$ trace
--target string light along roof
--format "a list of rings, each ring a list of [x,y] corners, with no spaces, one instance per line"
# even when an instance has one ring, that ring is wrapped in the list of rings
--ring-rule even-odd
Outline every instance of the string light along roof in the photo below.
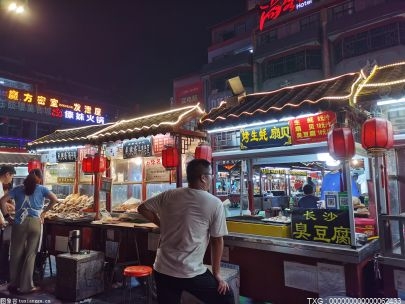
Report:
[[[350,98],[354,95],[356,85],[364,78],[360,73],[351,73],[324,80],[293,86],[285,87],[274,91],[268,92],[250,94],[242,97],[240,102],[233,106],[229,106],[225,100],[218,107],[213,109],[201,118],[199,123],[202,128],[209,129],[210,125],[215,125],[215,128],[244,123],[264,122],[273,119],[280,119],[290,116],[295,116],[327,110],[333,110],[349,105]]]
[[[27,165],[30,160],[35,159],[39,160],[40,156],[28,153],[23,153],[15,152],[17,153],[11,152],[4,152],[0,151],[0,165],[12,165],[10,166]]]
[[[378,100],[381,100],[387,98],[402,98],[405,94],[405,62],[401,62],[383,66],[374,66],[369,76],[358,87],[355,93],[354,102],[359,104],[366,105],[370,103],[374,103]]]
[[[94,133],[103,129],[107,128],[114,123],[108,123],[101,125],[93,125],[74,128],[56,130],[56,131],[48,135],[42,137],[31,142],[27,144],[29,150],[32,150],[40,148],[59,147],[77,145],[88,143],[88,136]]]
[[[200,108],[199,104],[191,106],[188,106],[154,114],[128,120],[122,120],[115,123],[110,123],[102,125],[94,125],[82,127],[59,130],[28,143],[28,149],[33,150],[41,148],[49,148],[73,146],[83,144],[94,144],[106,141],[111,141],[135,138],[163,133],[174,132],[188,119],[195,118],[200,118],[204,111]]]
[[[200,118],[205,112],[200,108],[199,104],[191,106],[188,106],[154,114],[131,119],[129,120],[122,120],[107,128],[93,134],[88,138],[95,142],[111,141],[135,138],[152,135],[170,133],[175,133],[177,129],[181,127],[187,120],[194,118]]]

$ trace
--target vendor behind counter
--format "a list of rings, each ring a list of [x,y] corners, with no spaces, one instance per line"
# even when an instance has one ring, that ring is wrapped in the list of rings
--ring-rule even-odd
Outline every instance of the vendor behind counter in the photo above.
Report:
[[[314,193],[314,188],[311,184],[307,183],[303,188],[304,194],[304,196],[299,199],[298,203],[298,207],[301,208],[318,208],[317,203],[319,201],[319,197],[315,196]]]

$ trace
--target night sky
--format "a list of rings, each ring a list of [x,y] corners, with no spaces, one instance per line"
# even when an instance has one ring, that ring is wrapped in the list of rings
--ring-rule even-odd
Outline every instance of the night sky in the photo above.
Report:
[[[132,107],[136,103],[140,104],[140,114],[169,108],[169,100],[172,95],[172,82],[174,78],[180,77],[199,71],[203,64],[207,63],[207,49],[210,43],[210,27],[244,12],[246,8],[246,0],[212,0],[196,1],[176,0],[172,1],[134,0],[29,0],[30,18],[23,23],[6,16],[2,10],[0,33],[1,40],[0,56],[7,56],[25,60],[27,65],[37,70],[67,79],[85,83],[108,91],[118,98],[110,102]]]

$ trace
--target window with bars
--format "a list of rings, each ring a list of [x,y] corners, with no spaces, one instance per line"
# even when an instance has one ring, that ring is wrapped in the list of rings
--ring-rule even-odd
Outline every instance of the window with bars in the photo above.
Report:
[[[334,43],[334,54],[335,62],[337,63],[346,58],[357,56],[370,52],[390,47],[401,44],[405,44],[405,23],[393,23],[372,29],[346,37]]]
[[[321,51],[318,49],[308,49],[272,60],[267,61],[264,65],[264,79],[277,77],[280,76],[300,71],[307,69],[321,69],[322,67]]]
[[[328,10],[328,16],[330,20],[336,20],[341,18],[345,16],[352,15],[354,12],[354,2],[352,1],[346,1],[344,3],[333,7]]]
[[[318,13],[305,17],[301,18],[300,21],[300,30],[302,31],[306,29],[312,28],[314,29],[319,27],[320,23],[320,14]]]

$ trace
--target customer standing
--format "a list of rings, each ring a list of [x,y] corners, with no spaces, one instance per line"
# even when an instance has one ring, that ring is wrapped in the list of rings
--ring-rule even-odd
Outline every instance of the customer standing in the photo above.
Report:
[[[154,273],[157,289],[158,302],[162,304],[180,304],[181,294],[184,289],[206,303],[234,303],[233,294],[225,280],[220,275],[220,264],[223,248],[223,236],[228,234],[222,202],[218,198],[207,192],[212,182],[212,169],[210,163],[203,159],[193,159],[187,166],[187,172],[188,188],[180,188],[169,190],[145,201],[138,208],[139,213],[160,227],[160,242],[154,265]],[[203,264],[203,259],[209,242],[211,246],[212,274]]]
[[[9,266],[8,268],[9,260],[9,247],[10,243],[11,227],[6,225],[8,223],[4,218],[3,214],[0,209],[0,263],[2,266],[0,270],[0,283],[7,282],[9,279]],[[11,185],[12,180],[16,172],[13,166],[3,165],[0,169],[0,198],[5,194],[4,190]],[[15,207],[11,204],[7,203],[7,212],[12,211]]]
[[[6,213],[6,202],[10,199],[14,199],[16,203],[16,207],[15,220],[11,219],[9,214],[5,214],[5,218],[10,220],[13,225],[11,237],[10,278],[9,291],[14,293],[18,291],[25,294],[37,291],[38,287],[34,286],[33,279],[33,274],[36,254],[38,250],[41,233],[44,213],[53,207],[57,202],[56,196],[48,189],[40,184],[42,181],[42,172],[38,169],[32,169],[29,173],[22,185],[12,189],[4,196],[0,200],[1,212]],[[44,198],[50,198],[50,204],[44,209]]]
[[[7,185],[11,183],[13,178],[16,173],[14,167],[6,165],[5,165],[0,168],[0,198],[4,196],[4,194],[3,185]],[[0,228],[4,227],[6,223],[3,213],[0,210]]]

